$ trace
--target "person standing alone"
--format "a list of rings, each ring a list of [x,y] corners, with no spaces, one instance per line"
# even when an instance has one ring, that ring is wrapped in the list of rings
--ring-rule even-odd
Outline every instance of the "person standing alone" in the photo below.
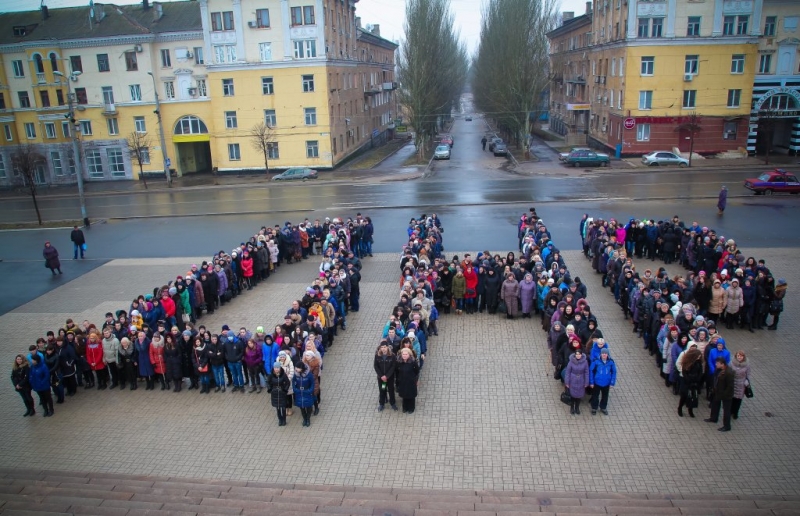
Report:
[[[79,252],[81,259],[84,259],[84,255],[86,247],[86,242],[85,237],[81,229],[75,224],[71,233],[71,241],[73,242],[74,252],[74,257],[73,259],[77,260]]]
[[[727,202],[727,187],[723,185],[719,193],[717,206],[719,211],[718,210],[718,215],[723,215]]]

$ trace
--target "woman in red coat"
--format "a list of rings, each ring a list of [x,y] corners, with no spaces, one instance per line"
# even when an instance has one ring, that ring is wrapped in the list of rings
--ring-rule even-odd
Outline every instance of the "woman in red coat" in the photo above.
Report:
[[[166,390],[167,386],[165,380],[166,365],[165,358],[165,342],[163,337],[159,333],[155,333],[151,341],[149,352],[150,361],[156,376],[160,381],[161,385],[161,390]]]
[[[253,260],[250,255],[249,251],[244,251],[240,264],[242,269],[242,275],[249,290],[253,289],[252,288],[253,266]]]
[[[467,314],[475,313],[475,306],[477,294],[478,277],[472,266],[468,266],[464,270],[463,274],[466,282],[466,289],[464,297],[466,305]]]
[[[86,360],[90,370],[91,375],[96,371],[98,390],[107,389],[107,372],[104,358],[102,342],[97,333],[93,330],[89,335],[86,345]],[[94,376],[91,383],[94,384]]]

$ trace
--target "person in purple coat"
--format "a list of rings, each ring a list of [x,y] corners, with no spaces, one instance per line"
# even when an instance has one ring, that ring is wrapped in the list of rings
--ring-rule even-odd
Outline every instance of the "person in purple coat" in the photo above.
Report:
[[[585,395],[590,379],[588,361],[580,348],[577,348],[574,353],[570,355],[569,362],[565,370],[564,383],[565,387],[568,391],[572,400],[570,411],[572,415],[580,414],[580,404],[581,400]]]
[[[526,273],[523,280],[519,284],[519,297],[521,301],[522,311],[522,318],[531,318],[531,312],[534,308],[534,304],[537,294],[537,285],[531,273]]]

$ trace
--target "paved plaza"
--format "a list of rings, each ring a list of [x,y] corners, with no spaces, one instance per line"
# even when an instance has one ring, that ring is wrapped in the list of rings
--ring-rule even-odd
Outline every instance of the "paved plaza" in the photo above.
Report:
[[[755,398],[746,400],[731,433],[723,434],[701,420],[708,412],[701,402],[698,419],[678,418],[676,401],[610,296],[579,251],[564,252],[569,269],[588,286],[588,299],[619,368],[617,386],[611,391],[610,416],[572,415],[558,397],[562,385],[552,379],[544,333],[537,320],[510,320],[485,314],[442,317],[439,336],[431,338],[415,414],[376,410],[377,388],[371,361],[384,324],[400,290],[398,256],[384,253],[364,261],[360,312],[348,316],[348,325],[324,360],[321,412],[306,430],[297,412],[286,427],[279,427],[267,394],[230,393],[201,396],[195,391],[83,391],[56,408],[55,418],[22,418],[23,405],[8,383],[0,392],[0,467],[50,470],[277,483],[406,488],[609,493],[659,493],[800,496],[800,468],[797,354],[798,310],[795,292],[800,284],[800,271],[790,263],[791,249],[764,249],[754,253],[789,283],[789,293],[779,332],[721,331],[731,350],[744,349],[751,364]],[[187,265],[203,258],[114,260],[1,317],[0,358],[9,371],[14,357],[48,329],[63,325],[66,318],[101,322],[104,313],[128,306],[133,296],[186,271]],[[273,327],[318,271],[314,258],[301,264],[281,267],[277,275],[200,322],[216,332],[223,326]]]

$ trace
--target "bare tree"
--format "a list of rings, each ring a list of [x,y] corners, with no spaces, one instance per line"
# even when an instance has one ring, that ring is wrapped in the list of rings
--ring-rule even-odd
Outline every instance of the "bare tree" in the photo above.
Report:
[[[251,139],[251,146],[263,154],[265,167],[265,172],[269,174],[269,166],[268,164],[270,151],[276,142],[275,128],[269,125],[264,122],[260,122],[251,128],[249,135]]]
[[[695,135],[702,130],[699,117],[696,111],[692,111],[688,116],[684,117],[684,122],[679,125],[675,130],[684,130],[689,132],[689,162],[688,164],[691,168],[692,162],[693,151],[694,147]]]
[[[11,161],[14,171],[19,174],[23,185],[27,187],[32,198],[37,217],[38,223],[41,227],[43,223],[37,200],[37,192],[36,171],[37,167],[45,164],[46,160],[44,156],[38,152],[32,144],[18,145],[11,155]]]
[[[133,131],[129,135],[126,141],[131,157],[138,165],[139,169],[139,176],[143,181],[145,189],[148,189],[146,178],[143,171],[143,165],[151,163],[150,162],[149,150],[152,145],[152,141],[146,132]]]

